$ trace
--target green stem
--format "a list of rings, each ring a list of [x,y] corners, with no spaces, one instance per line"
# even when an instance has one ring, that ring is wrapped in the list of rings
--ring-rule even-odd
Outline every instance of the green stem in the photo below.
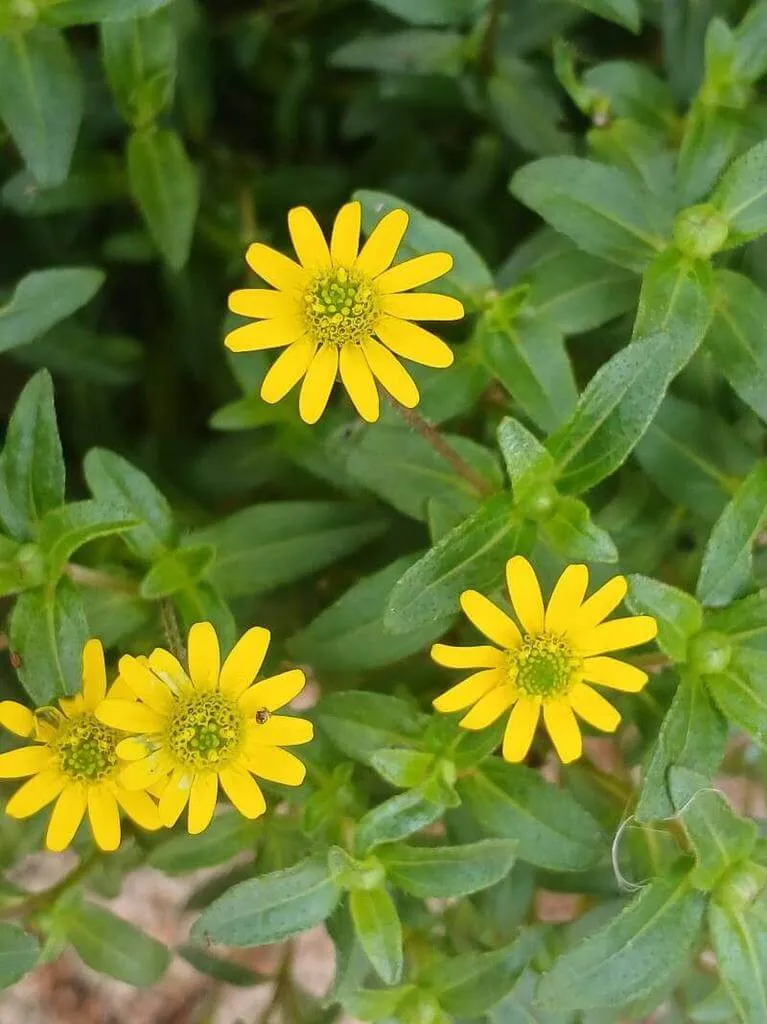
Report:
[[[134,593],[138,590],[135,581],[123,579],[99,570],[73,563],[69,563],[65,570],[67,576],[75,582],[85,586],[101,589],[120,591],[128,593]]]
[[[184,647],[174,604],[171,598],[164,598],[159,603],[160,613],[164,632],[171,652],[182,664],[185,659]]]

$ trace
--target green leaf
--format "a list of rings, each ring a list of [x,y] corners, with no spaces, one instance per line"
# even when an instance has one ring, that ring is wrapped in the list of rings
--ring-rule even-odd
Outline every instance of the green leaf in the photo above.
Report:
[[[705,343],[716,365],[742,400],[748,404],[762,419],[767,420],[767,338],[763,329],[767,318],[767,293],[744,275],[728,270],[718,268],[715,272],[715,315]],[[712,431],[712,440],[717,436]]]
[[[576,157],[561,156],[542,159],[523,166],[513,177],[510,186],[512,193],[560,232],[568,236],[584,251],[635,271],[641,271],[653,256],[665,246],[671,227],[670,211],[655,197],[641,189],[629,176],[617,169]]]
[[[552,456],[536,437],[525,427],[512,417],[504,417],[498,428],[497,434],[498,442],[514,492],[515,500],[522,504],[529,495],[543,485],[549,484],[553,478],[555,468]]]
[[[672,248],[657,257],[647,268],[643,276],[633,334],[635,339],[659,332],[666,332],[676,338],[686,336],[691,345],[697,345],[706,334],[713,314],[714,281],[710,264],[706,260],[693,259]]]
[[[25,345],[39,338],[57,323],[70,316],[92,299],[104,282],[104,273],[98,269],[73,267],[52,269],[30,273],[19,282],[9,300],[0,309],[0,352]]]
[[[0,469],[0,514],[12,535],[20,539],[27,539],[32,535],[34,526],[46,512],[64,504],[65,468],[57,424],[52,381],[47,371],[41,370],[30,379],[19,396],[8,424]]]
[[[431,824],[444,814],[444,806],[427,799],[414,789],[397,795],[376,805],[360,819],[355,832],[355,848],[359,856],[364,856],[372,849],[382,844],[402,840]]]
[[[491,111],[501,130],[513,140],[521,149],[534,154],[555,154],[571,149],[571,140],[562,127],[563,113],[560,97],[551,85],[550,79],[534,64],[511,54],[500,52],[495,60],[494,73],[487,81],[487,94]]]
[[[167,548],[176,544],[177,534],[170,505],[148,477],[124,458],[109,450],[96,448],[89,452],[84,461],[84,472],[88,485],[96,497],[102,501],[122,505],[130,514],[131,518],[139,521],[142,525],[132,528],[123,535],[123,540],[138,557],[146,561],[156,561],[164,555]]]
[[[680,202],[685,205],[694,203],[706,196],[734,154],[743,126],[743,118],[741,112],[699,98],[692,105],[687,115],[677,163],[677,176]]]
[[[637,0],[573,0],[579,6],[592,13],[622,26],[635,33],[639,32],[641,21],[641,15]]]
[[[402,928],[396,906],[385,886],[368,890],[360,889],[349,892],[349,907],[356,934],[374,970],[387,985],[395,985],[400,981],[403,967]]]
[[[715,899],[708,908],[708,927],[722,980],[733,1002],[741,1024],[761,1024],[767,1017],[767,920],[754,909],[735,906]]]
[[[468,895],[494,885],[507,875],[514,863],[517,847],[515,840],[487,839],[461,846],[413,846],[399,843],[381,848],[378,855],[392,884],[413,896],[422,899],[433,897],[445,898]]]
[[[701,630],[703,621],[702,609],[693,596],[670,585],[640,574],[628,576],[629,588],[625,603],[634,614],[652,615],[658,624],[657,644],[676,663],[686,661],[688,640]]]
[[[392,14],[414,25],[452,25],[470,22],[486,5],[486,0],[423,0],[416,7],[407,0],[372,0],[375,4]]]
[[[745,648],[735,650],[727,667],[724,671],[705,676],[705,681],[710,693],[723,715],[741,729],[753,736],[762,745],[767,744],[767,660],[764,652]]]
[[[80,74],[62,34],[50,28],[37,26],[26,32],[0,37],[0,116],[4,121],[29,170],[41,185],[57,185],[67,177],[83,111],[83,87]]]
[[[767,631],[767,588],[730,604],[725,608],[713,610],[708,613],[706,623],[709,628],[726,635],[740,647],[764,649]]]
[[[745,16],[734,32],[736,48],[734,68],[734,73],[748,82],[756,82],[767,70],[767,4],[763,0],[750,5]]]
[[[184,944],[178,948],[177,953],[197,971],[207,976],[225,984],[241,987],[250,987],[270,981],[269,975],[262,975],[251,969],[237,962],[218,956],[214,956],[205,950],[190,944]]]
[[[721,606],[727,604],[747,586],[752,572],[752,548],[754,540],[767,515],[767,463],[757,463],[740,486],[714,526],[705,549],[696,591],[698,599],[705,605]]]
[[[151,236],[165,261],[172,270],[180,271],[187,261],[192,240],[199,201],[199,184],[198,173],[188,157],[181,138],[172,131],[150,127],[134,133],[129,138],[127,155],[129,180],[132,193]]]
[[[172,102],[176,75],[177,41],[172,11],[166,7],[148,15],[128,20],[108,21],[101,24],[101,52],[107,79],[121,111],[130,124],[139,128],[151,124]]]
[[[569,561],[582,561],[612,563],[618,561],[618,552],[612,539],[606,531],[593,523],[588,506],[577,498],[566,496],[559,499],[551,516],[543,521],[539,526],[540,539]]]
[[[151,867],[171,875],[179,875],[225,863],[245,850],[251,849],[260,830],[260,823],[247,820],[234,810],[216,816],[203,834],[199,835],[182,834],[172,835],[153,848],[146,860]]]
[[[39,947],[37,940],[17,926],[10,923],[0,922],[0,988],[6,988],[12,985],[34,967],[38,959]]]
[[[455,32],[438,29],[411,29],[385,34],[369,34],[361,35],[337,48],[330,58],[331,65],[337,68],[367,70],[404,75],[437,74],[456,76],[460,71],[463,63],[462,52],[463,37]]]
[[[320,727],[343,753],[357,760],[368,762],[373,754],[384,748],[407,746],[418,743],[428,719],[411,704],[393,696],[366,692],[347,691],[324,696],[318,706],[318,723]]]
[[[92,969],[138,987],[146,988],[157,982],[164,974],[170,963],[170,954],[167,947],[123,919],[92,903],[84,902],[60,917],[65,927],[67,937],[82,960]]]
[[[388,521],[372,510],[349,503],[296,501],[264,503],[244,509],[210,526],[193,532],[184,541],[190,545],[213,545],[218,553],[208,577],[226,597],[263,593],[311,574],[339,560],[383,533],[388,528]]]
[[[596,864],[604,853],[606,840],[597,821],[580,806],[571,795],[547,782],[536,772],[524,766],[508,764],[493,758],[479,770],[459,780],[457,787],[466,808],[485,831],[494,836],[517,840],[519,859],[552,870],[571,871],[584,870]]]
[[[733,162],[720,179],[710,198],[711,202],[729,224],[727,247],[734,247],[767,232],[767,142],[761,142],[750,149]]]
[[[53,6],[44,6],[41,11],[42,19],[54,25],[64,26],[105,22],[123,21],[135,18],[142,18],[171,3],[173,0],[58,0]]]
[[[192,929],[192,937],[197,940],[218,942],[234,946],[253,946],[274,943],[295,935],[323,922],[332,912],[338,900],[339,893],[330,876],[326,856],[320,853],[285,870],[270,873],[235,885],[212,903],[197,920]]]
[[[345,1009],[361,1019],[369,1021],[388,1020],[394,1016],[399,1006],[403,1003],[407,996],[415,991],[414,986],[408,985],[395,988],[379,989],[359,989],[346,995],[343,1001]]]
[[[209,545],[199,545],[177,549],[168,553],[155,563],[142,580],[139,589],[140,595],[147,600],[154,600],[171,595],[194,586],[205,575],[215,558],[215,548]]]
[[[404,633],[457,613],[459,595],[466,589],[491,590],[500,582],[506,560],[513,555],[528,551],[535,530],[516,514],[509,494],[499,494],[485,501],[479,509],[443,537],[405,573],[393,588],[385,621],[386,627],[396,633]]]
[[[641,997],[674,977],[697,944],[705,906],[704,896],[690,887],[689,876],[678,870],[648,884],[623,911],[607,924],[558,958],[541,981],[537,1000],[544,1006],[570,1010],[617,1006]]]
[[[72,553],[87,543],[95,539],[124,532],[135,524],[129,512],[121,506],[97,500],[88,500],[65,505],[47,512],[39,524],[39,545],[46,557],[49,579],[54,580],[61,575]]]
[[[436,761],[435,755],[431,753],[400,748],[385,748],[372,754],[370,761],[371,767],[383,778],[392,785],[399,788],[411,788],[419,786],[426,780],[435,767]]]

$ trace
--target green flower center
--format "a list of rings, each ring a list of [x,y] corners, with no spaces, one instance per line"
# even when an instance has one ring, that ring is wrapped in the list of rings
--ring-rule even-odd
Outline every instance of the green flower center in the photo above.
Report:
[[[120,736],[117,731],[100,723],[92,714],[85,714],[71,719],[65,719],[52,746],[58,757],[60,770],[72,780],[95,783],[104,779],[114,771],[117,765],[117,757],[115,748]]]
[[[375,290],[369,279],[353,270],[339,267],[323,271],[311,281],[303,297],[303,315],[307,330],[319,343],[340,346],[350,343],[359,344],[369,335],[375,323],[378,312]]]
[[[543,634],[525,636],[520,647],[509,652],[509,661],[508,665],[509,681],[515,684],[525,695],[539,697],[557,697],[567,692],[572,684],[578,661],[568,644],[560,637]]]
[[[183,765],[196,768],[208,768],[221,765],[230,760],[239,749],[243,734],[244,719],[235,703],[220,693],[209,693],[193,697],[180,704],[170,720],[167,735],[167,742],[173,756]]]

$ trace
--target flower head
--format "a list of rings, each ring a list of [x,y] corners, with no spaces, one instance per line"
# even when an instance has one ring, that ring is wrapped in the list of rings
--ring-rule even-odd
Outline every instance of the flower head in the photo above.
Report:
[[[121,839],[120,808],[142,828],[153,830],[160,827],[156,804],[146,793],[127,791],[120,783],[121,762],[117,750],[119,733],[98,720],[93,712],[107,694],[107,681],[102,644],[93,638],[84,646],[82,660],[82,691],[76,696],[59,699],[58,708],[46,707],[34,712],[19,703],[7,701],[0,702],[0,725],[19,736],[34,739],[34,744],[0,754],[0,778],[19,778],[31,776],[12,796],[6,807],[7,815],[26,819],[56,799],[46,834],[46,846],[53,851],[61,851],[70,844],[87,810],[90,826],[97,845],[105,851],[116,850]],[[109,691],[109,697],[130,696],[122,680],[118,678]]]
[[[431,651],[433,659],[444,667],[479,670],[435,699],[435,709],[445,713],[471,708],[459,723],[466,729],[485,729],[511,707],[501,750],[506,761],[519,762],[528,754],[542,710],[545,726],[562,761],[569,764],[582,754],[582,738],[576,715],[599,730],[611,732],[617,728],[621,715],[590,683],[625,692],[639,692],[647,682],[647,674],[635,666],[604,656],[609,651],[629,648],[653,639],[657,631],[655,619],[645,615],[602,621],[619,606],[627,591],[625,577],[614,577],[584,601],[589,575],[586,565],[570,565],[562,573],[545,608],[536,574],[527,559],[517,555],[507,563],[506,576],[509,595],[521,629],[509,616],[480,593],[470,590],[461,594],[461,606],[473,625],[497,646],[457,647],[436,643]]]
[[[195,623],[188,635],[188,674],[176,657],[162,648],[155,649],[148,659],[125,656],[120,661],[120,673],[137,700],[107,699],[98,706],[97,717],[106,726],[134,734],[118,743],[118,755],[131,762],[121,773],[121,782],[130,791],[150,789],[158,798],[161,824],[172,827],[188,804],[188,832],[201,833],[210,823],[217,801],[219,783],[237,810],[247,818],[258,818],[266,809],[264,796],[253,776],[288,785],[300,785],[306,773],[302,761],[281,747],[305,743],[312,739],[313,727],[307,720],[273,714],[289,702],[305,687],[304,673],[296,669],[253,683],[267,653],[270,635],[266,628],[252,628],[240,639],[221,666],[218,638],[210,622]]]
[[[404,210],[391,210],[380,220],[360,250],[361,205],[351,201],[338,211],[329,245],[312,213],[305,206],[289,210],[288,226],[299,263],[260,242],[250,246],[246,257],[252,269],[275,289],[244,289],[233,292],[228,299],[231,311],[259,321],[231,331],[225,345],[234,352],[284,348],[264,379],[260,395],[266,402],[277,403],[303,378],[299,402],[300,415],[306,423],[315,423],[324,411],[338,373],[359,414],[370,423],[379,419],[379,396],[376,380],[401,404],[412,409],[420,401],[417,387],[396,356],[432,367],[447,367],[453,362],[452,350],[441,340],[412,321],[461,319],[464,306],[456,299],[442,294],[410,291],[449,272],[453,258],[445,252],[427,253],[391,266],[409,222]]]

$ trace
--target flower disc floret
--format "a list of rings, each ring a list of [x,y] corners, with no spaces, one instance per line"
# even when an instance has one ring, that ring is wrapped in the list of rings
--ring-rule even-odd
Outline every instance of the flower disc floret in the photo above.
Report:
[[[66,720],[53,746],[58,758],[60,770],[72,780],[93,783],[99,782],[111,776],[119,763],[115,750],[119,735],[117,731],[99,722],[93,714],[88,713],[70,720]]]
[[[223,766],[237,754],[241,746],[244,730],[244,718],[234,702],[221,693],[213,692],[196,696],[180,704],[170,719],[167,735],[168,746],[172,755],[180,764],[199,769]]]
[[[560,637],[542,634],[535,636],[525,636],[519,648],[509,653],[509,680],[516,685],[518,689],[529,696],[550,698],[562,695],[568,691],[575,677],[578,659],[574,658],[572,648]]]
[[[369,336],[375,324],[378,309],[375,292],[370,280],[358,272],[341,266],[319,274],[311,281],[304,294],[303,314],[307,331],[319,344],[328,344],[340,347],[346,344],[359,344]]]

